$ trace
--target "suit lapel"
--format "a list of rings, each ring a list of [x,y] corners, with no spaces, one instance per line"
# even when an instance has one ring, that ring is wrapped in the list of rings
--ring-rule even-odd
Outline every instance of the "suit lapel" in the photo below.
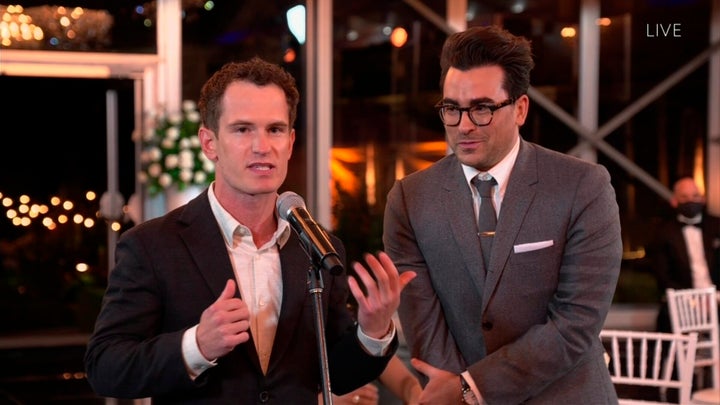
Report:
[[[237,281],[229,257],[225,242],[216,220],[211,210],[206,191],[188,203],[178,221],[185,228],[180,231],[180,235],[191,255],[197,268],[206,282],[209,289],[218,297],[229,278]],[[260,372],[260,364],[251,333],[250,340],[236,350],[243,350]],[[234,296],[242,298],[238,287]]]
[[[482,291],[485,283],[485,273],[477,227],[473,205],[472,196],[461,166],[454,154],[447,159],[446,179],[443,185],[444,192],[441,196],[441,205],[445,211],[445,216],[448,220],[452,233],[461,253],[463,260],[469,270],[470,276],[478,291]]]
[[[284,353],[290,348],[298,326],[298,322],[303,318],[302,312],[305,308],[308,292],[307,286],[308,280],[308,270],[310,266],[310,261],[298,260],[298,258],[306,257],[296,233],[292,232],[290,237],[280,251],[280,256],[283,284],[283,295],[281,308],[270,360],[268,367],[268,374],[272,373],[273,367],[279,366],[279,362],[283,357]],[[323,303],[328,299],[327,288],[323,293]],[[331,277],[327,272],[323,272],[323,277]],[[305,286],[304,289],[298,286]]]
[[[228,279],[236,279],[233,271],[224,240],[216,220],[212,213],[206,191],[186,205],[178,221],[185,228],[180,231],[180,236],[184,241],[196,265],[206,282],[209,289],[218,297]],[[239,290],[236,294],[239,298]]]
[[[489,268],[487,272],[482,296],[483,298],[482,311],[484,311],[500,278],[511,253],[514,243],[536,193],[536,184],[538,180],[538,167],[535,150],[521,139],[520,149],[508,181],[508,185],[503,200],[499,215]]]

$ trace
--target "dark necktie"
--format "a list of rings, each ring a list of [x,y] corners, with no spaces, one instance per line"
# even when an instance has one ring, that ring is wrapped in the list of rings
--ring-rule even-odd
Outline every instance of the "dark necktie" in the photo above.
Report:
[[[482,254],[486,272],[489,264],[492,243],[494,238],[497,219],[492,199],[492,187],[498,182],[492,177],[487,180],[482,180],[478,177],[474,177],[473,182],[480,195],[481,201],[479,211],[478,225]]]

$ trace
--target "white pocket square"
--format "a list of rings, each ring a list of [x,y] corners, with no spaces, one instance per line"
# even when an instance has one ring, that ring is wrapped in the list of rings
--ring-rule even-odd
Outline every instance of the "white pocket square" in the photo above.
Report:
[[[522,244],[514,245],[513,249],[515,253],[521,253],[533,251],[553,246],[554,242],[553,240],[545,240],[547,241],[542,241]]]

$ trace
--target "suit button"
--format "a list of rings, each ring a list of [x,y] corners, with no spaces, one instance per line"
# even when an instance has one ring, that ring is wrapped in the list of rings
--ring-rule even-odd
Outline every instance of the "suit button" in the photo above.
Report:
[[[489,321],[485,321],[487,322],[483,322],[481,326],[482,326],[482,329],[488,331],[492,329],[493,327],[493,323]]]
[[[259,395],[259,400],[261,403],[265,403],[269,401],[270,397],[270,395],[268,391],[262,391]]]

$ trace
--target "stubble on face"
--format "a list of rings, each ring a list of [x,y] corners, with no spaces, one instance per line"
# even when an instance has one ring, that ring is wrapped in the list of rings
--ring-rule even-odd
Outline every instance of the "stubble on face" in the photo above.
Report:
[[[284,93],[281,88],[275,85],[259,86],[249,82],[239,81],[230,85],[223,100],[223,113],[220,119],[220,128],[217,140],[218,144],[218,161],[216,165],[218,183],[248,196],[263,195],[274,195],[285,180],[294,141],[294,129],[289,127],[289,109]]]
[[[510,105],[494,111],[492,120],[489,125],[480,127],[471,122],[465,112],[459,125],[454,127],[445,126],[447,142],[462,164],[474,167],[482,171],[486,171],[494,166],[506,156],[512,148],[519,134],[519,128],[517,124],[515,105]],[[505,101],[509,96],[503,87],[504,71],[498,66],[482,66],[463,71],[453,68],[448,71],[443,88],[443,99],[457,104],[461,107],[467,107],[477,103],[494,104]]]

